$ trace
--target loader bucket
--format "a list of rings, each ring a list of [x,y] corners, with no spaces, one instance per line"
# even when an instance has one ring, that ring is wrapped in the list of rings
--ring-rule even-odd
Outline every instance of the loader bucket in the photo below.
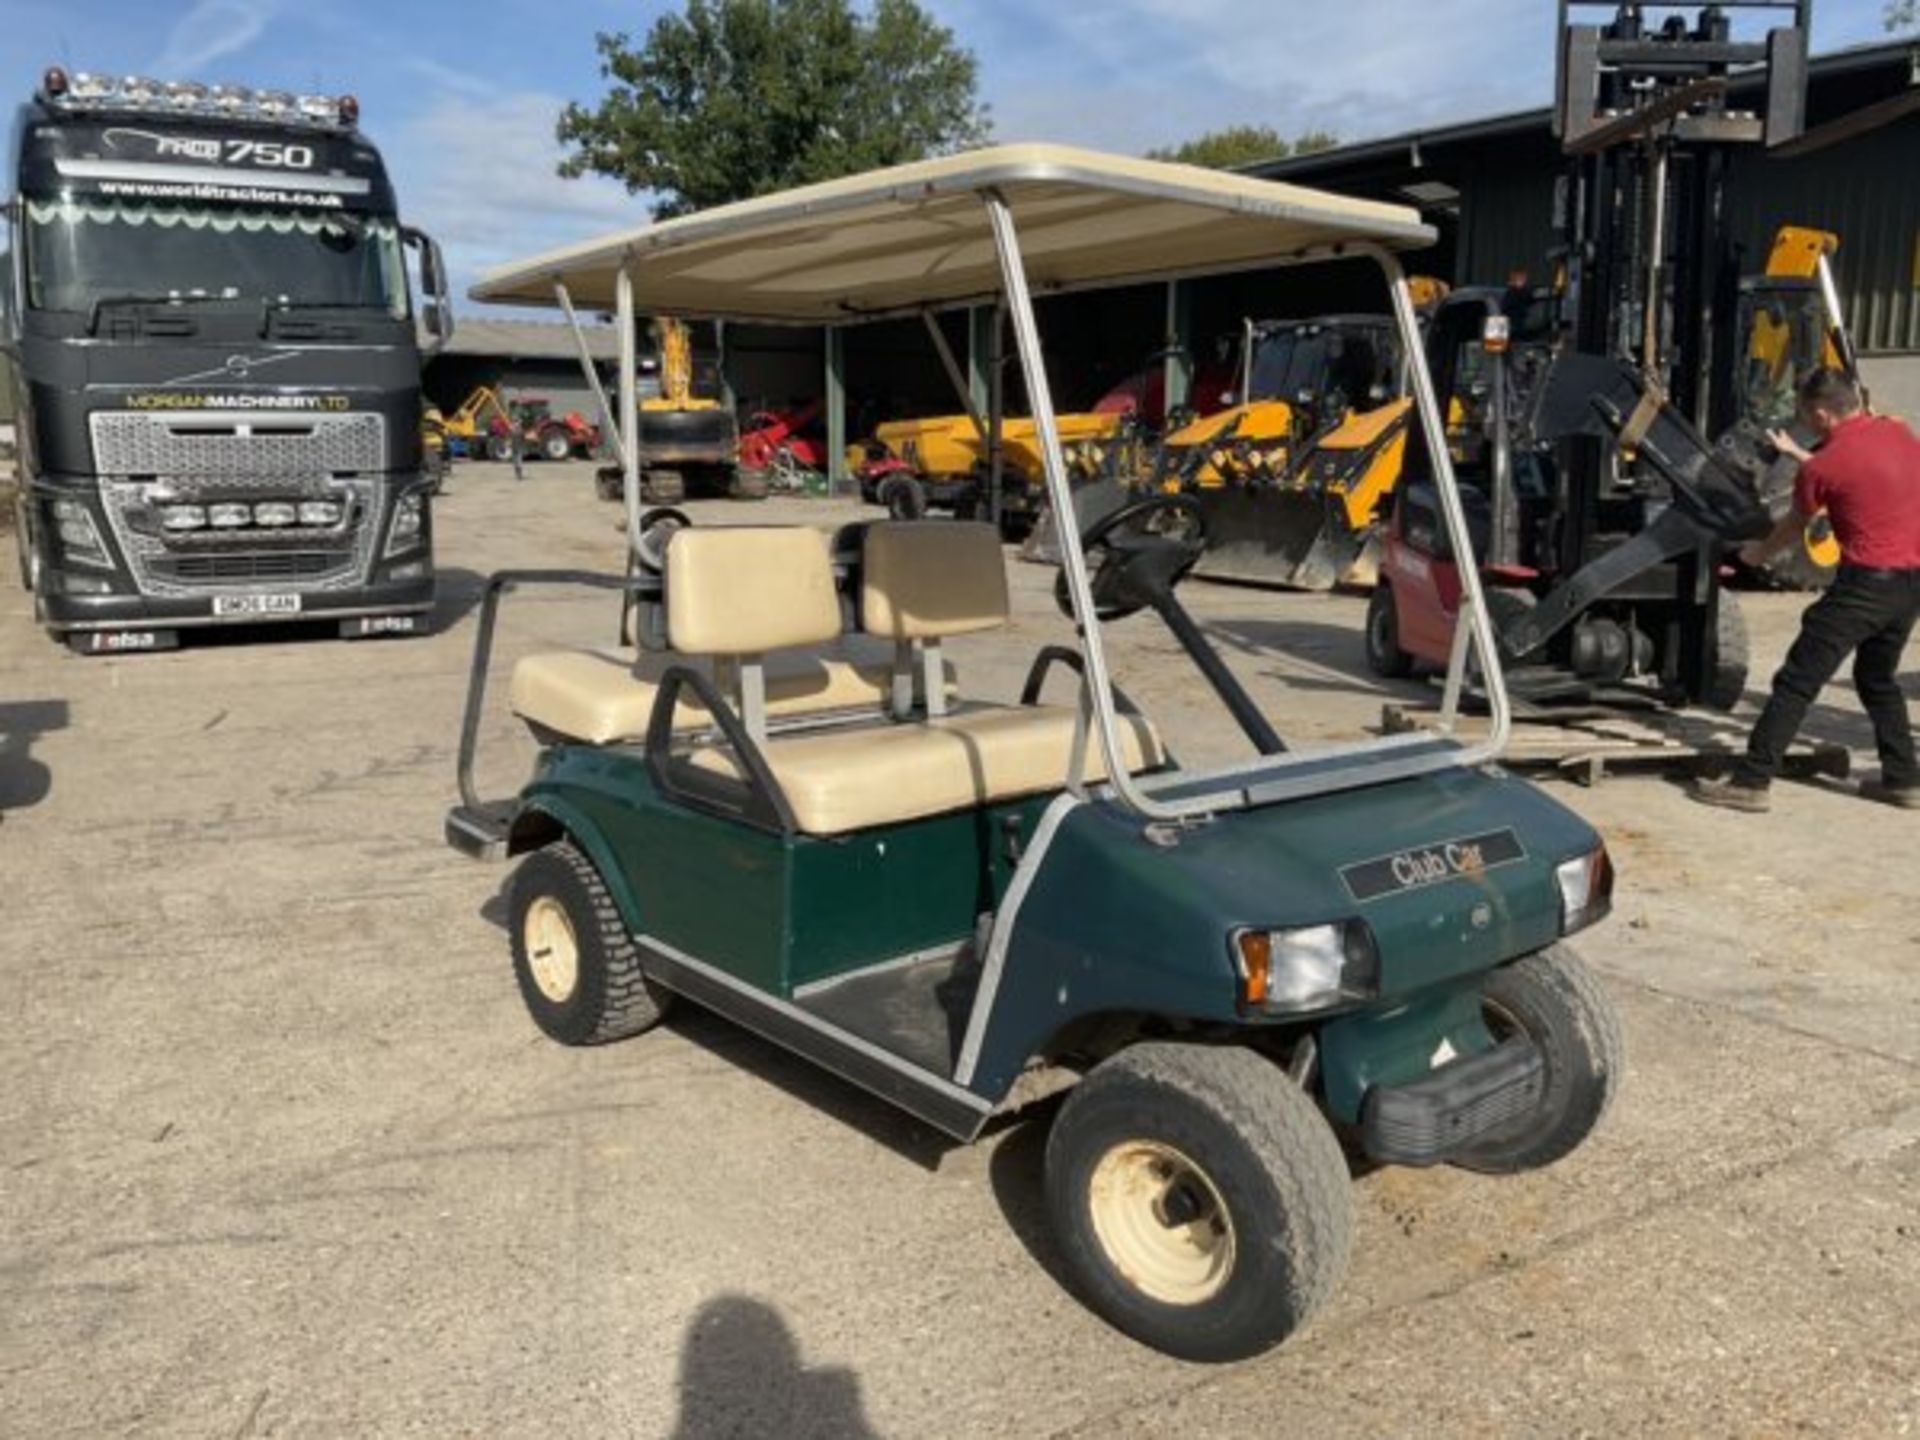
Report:
[[[1309,590],[1329,590],[1346,580],[1366,549],[1366,536],[1352,532],[1345,523],[1343,505],[1338,497],[1308,490],[1280,490],[1237,485],[1195,490],[1207,526],[1207,550],[1194,572],[1201,577]]]
[[[1146,492],[1130,488],[1116,480],[1107,478],[1076,487],[1073,493],[1080,528],[1083,532],[1098,519],[1127,503],[1140,497]],[[1043,511],[1018,551],[1019,559],[1033,563],[1056,565],[1060,563],[1058,531],[1052,510]]]

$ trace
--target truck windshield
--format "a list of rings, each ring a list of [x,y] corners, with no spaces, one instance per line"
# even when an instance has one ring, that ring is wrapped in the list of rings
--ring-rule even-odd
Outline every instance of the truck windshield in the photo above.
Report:
[[[30,200],[26,207],[26,253],[29,303],[36,309],[87,313],[97,304],[123,299],[228,299],[257,301],[279,306],[378,310],[397,320],[407,317],[407,296],[398,230],[390,220],[342,214],[315,215],[289,211],[196,209],[169,205]]]

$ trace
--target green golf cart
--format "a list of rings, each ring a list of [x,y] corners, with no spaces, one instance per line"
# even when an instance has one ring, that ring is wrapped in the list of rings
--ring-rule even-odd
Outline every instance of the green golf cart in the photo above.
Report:
[[[1591,1133],[1619,1080],[1618,1028],[1602,991],[1565,942],[1608,911],[1612,875],[1601,840],[1580,818],[1495,765],[1509,725],[1498,654],[1472,567],[1437,733],[1292,749],[1179,601],[1207,537],[1190,497],[1151,495],[1061,532],[1057,600],[1076,623],[1077,645],[1042,648],[1017,704],[972,698],[942,642],[1008,623],[1007,561],[991,521],[884,520],[842,528],[702,526],[641,506],[631,338],[637,313],[818,326],[1002,304],[1023,366],[1054,514],[1074,514],[1030,295],[1357,255],[1377,261],[1406,355],[1440,512],[1459,553],[1471,545],[1398,251],[1432,240],[1413,211],[1250,178],[1054,147],[1013,146],[924,162],[724,207],[533,258],[488,274],[476,299],[615,309],[628,344],[619,395],[630,564],[624,575],[536,569],[493,576],[481,608],[448,840],[477,857],[517,857],[508,922],[518,987],[538,1026],[567,1045],[601,1044],[649,1030],[680,997],[721,1013],[965,1142],[1037,1094],[1065,1089],[1046,1144],[1045,1189],[1057,1248],[1084,1301],[1124,1332],[1174,1355],[1215,1362],[1262,1353],[1297,1329],[1331,1293],[1346,1263],[1354,1225],[1349,1160],[1514,1172],[1559,1160]],[[543,745],[533,778],[511,800],[483,799],[472,780],[498,605],[508,590],[541,583],[601,586],[635,607],[635,648],[530,654],[514,667],[510,703]],[[1168,735],[1111,681],[1104,629],[1147,610],[1166,626],[1245,735],[1249,757],[1220,769],[1183,766]],[[1469,668],[1493,715],[1481,739],[1451,726]]]

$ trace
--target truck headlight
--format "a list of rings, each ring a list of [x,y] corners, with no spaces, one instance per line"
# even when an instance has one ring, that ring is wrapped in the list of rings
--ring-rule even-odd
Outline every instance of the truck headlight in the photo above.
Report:
[[[83,502],[62,498],[53,501],[52,508],[56,532],[60,541],[63,559],[69,562],[101,568],[112,568],[112,563],[92,515]]]
[[[425,515],[425,500],[422,491],[415,490],[402,495],[395,504],[383,557],[390,558],[411,548],[419,542],[424,527]]]
[[[1562,862],[1555,867],[1555,877],[1561,900],[1562,934],[1569,935],[1598,921],[1610,911],[1614,869],[1603,843],[1587,853]]]
[[[1363,921],[1351,920],[1284,929],[1244,929],[1234,932],[1230,943],[1241,982],[1241,1000],[1249,1008],[1285,1013],[1318,1010],[1346,1000],[1370,999],[1378,994],[1379,964],[1377,947],[1370,930]]]

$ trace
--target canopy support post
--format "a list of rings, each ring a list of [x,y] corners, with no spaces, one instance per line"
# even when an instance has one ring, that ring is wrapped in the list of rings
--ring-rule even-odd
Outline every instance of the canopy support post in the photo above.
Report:
[[[1355,248],[1373,256],[1384,272],[1401,345],[1408,360],[1408,377],[1426,444],[1446,529],[1455,555],[1471,556],[1473,552],[1445,431],[1445,421],[1427,363],[1417,313],[1403,267],[1392,251],[1368,242]],[[1490,728],[1486,746],[1489,758],[1498,757],[1511,735],[1511,711],[1495,636],[1477,567],[1466,563],[1458,567],[1463,601],[1457,627],[1444,689],[1440,724],[1443,731],[1454,731],[1470,650],[1477,656],[1490,714]]]
[[[998,527],[1001,521],[1004,490],[1004,374],[1003,353],[1005,322],[1005,303],[997,299],[990,312],[987,352],[989,426],[987,448],[989,519]]]
[[[637,555],[641,547],[641,492],[639,458],[637,384],[637,345],[632,278],[624,256],[616,280],[616,321],[619,332],[619,428],[621,437],[623,493],[630,549]]]
[[[564,282],[556,281],[554,287],[555,294],[575,341],[583,374],[594,396],[603,433],[613,444],[616,461],[625,467],[626,443],[571,300],[570,292]]]
[[[987,426],[975,401],[971,386],[946,338],[938,317],[931,310],[922,310],[921,317],[944,370],[979,439],[984,443],[988,437]]]
[[[1005,296],[1024,373],[1032,418],[1041,453],[1049,498],[1054,510],[1062,566],[1082,640],[1084,670],[1083,699],[1091,711],[1091,726],[1101,747],[1110,784],[1131,807],[1152,819],[1175,819],[1181,812],[1156,803],[1134,785],[1119,738],[1115,703],[1096,610],[1023,263],[1009,205],[997,190],[980,191],[991,225]],[[1068,777],[1069,789],[1084,790],[1085,757],[1076,746]]]

